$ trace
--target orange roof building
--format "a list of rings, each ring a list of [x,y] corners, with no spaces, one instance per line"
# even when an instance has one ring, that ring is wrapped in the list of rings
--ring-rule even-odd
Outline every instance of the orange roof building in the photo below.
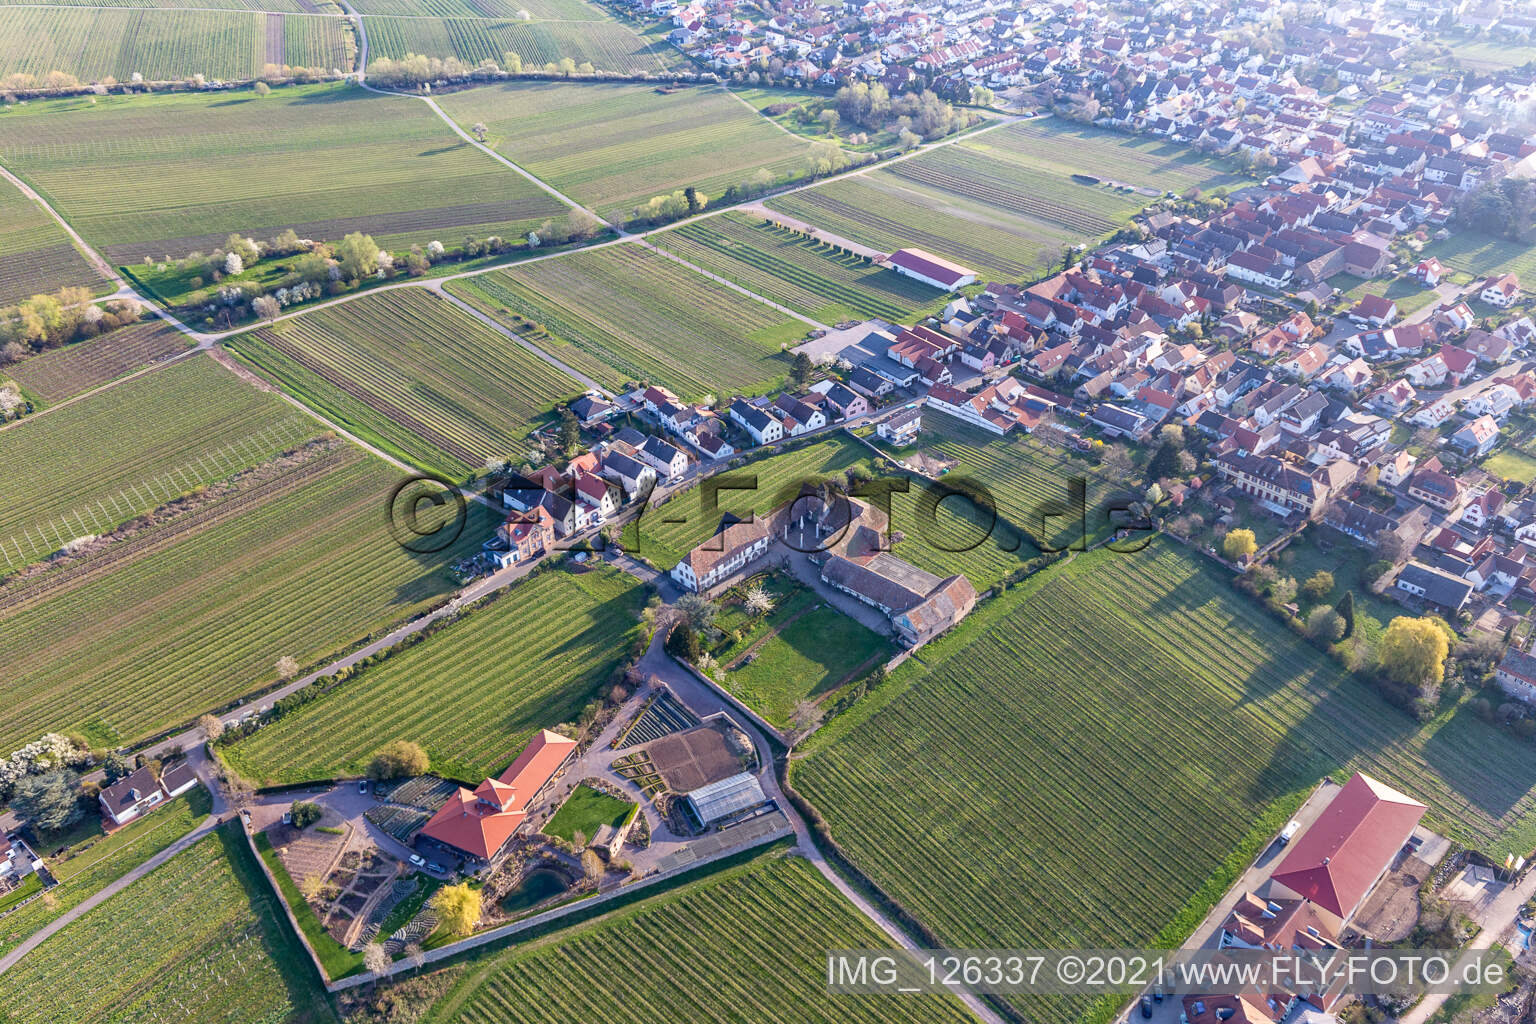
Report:
[[[577,747],[577,743],[549,730],[541,730],[498,778],[488,778],[472,791],[461,786],[419,831],[418,838],[425,838],[471,860],[487,863],[497,856],[526,818],[528,807],[547,786]]]
[[[1347,922],[1410,838],[1427,809],[1425,805],[1372,778],[1356,773],[1293,846],[1273,873],[1271,882]]]

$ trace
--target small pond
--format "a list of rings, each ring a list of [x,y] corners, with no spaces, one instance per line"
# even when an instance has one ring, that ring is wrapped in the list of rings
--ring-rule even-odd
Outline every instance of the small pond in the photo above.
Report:
[[[547,868],[537,868],[527,872],[515,887],[507,892],[500,905],[503,912],[514,913],[533,907],[565,892],[570,886],[570,880],[561,872]]]

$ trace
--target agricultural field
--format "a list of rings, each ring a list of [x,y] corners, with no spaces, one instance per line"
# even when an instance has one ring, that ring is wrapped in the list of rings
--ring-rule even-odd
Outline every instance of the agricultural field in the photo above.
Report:
[[[449,18],[515,19],[525,11],[536,21],[598,22],[611,20],[601,8],[584,0],[357,0],[351,5],[364,16],[408,16]]]
[[[83,235],[121,264],[212,251],[233,231],[264,240],[292,227],[301,237],[334,240],[356,230],[370,232],[383,247],[394,249],[438,239],[451,243],[467,235],[516,237],[547,218],[564,215],[564,206],[457,137],[425,104],[411,98],[376,95],[346,83],[279,89],[264,98],[251,93],[95,97],[30,103],[6,113],[6,131],[0,138],[0,161],[40,190]],[[317,174],[273,173],[312,164]]]
[[[57,1021],[132,1020],[150,1022],[294,1024],[332,1019],[319,991],[305,974],[273,898],[247,891],[255,871],[237,823],[203,839],[59,932],[0,977],[0,995],[14,1024],[50,1024]]]
[[[150,814],[107,836],[99,832],[79,842],[70,843],[60,854],[51,847],[45,850],[48,870],[60,884],[50,890],[52,900],[35,900],[0,917],[0,952],[8,951],[40,928],[144,862],[195,828],[207,815],[212,804],[205,790],[199,786],[188,794],[162,806]]]
[[[40,408],[49,406],[185,351],[190,343],[185,336],[162,321],[156,319],[126,326],[88,340],[42,353],[6,369],[5,374],[16,381]]]
[[[211,80],[244,80],[256,77],[266,63],[298,65],[326,70],[351,70],[354,45],[349,25],[340,17],[243,11],[133,8],[85,8],[9,5],[0,5],[0,76],[18,73],[40,77],[56,70],[86,81],[130,81],[135,74],[150,82],[178,81],[200,73]]]
[[[963,148],[991,155],[1018,168],[1021,176],[1031,171],[1056,179],[1059,188],[1074,173],[1086,174],[1146,190],[1182,193],[1194,187],[1204,191],[1248,185],[1251,180],[1233,172],[1222,162],[1176,142],[1092,127],[1053,117],[1019,122],[964,142]]]
[[[910,246],[938,254],[980,272],[982,276],[1016,280],[1035,280],[1060,264],[1063,243],[1088,241],[1048,224],[900,179],[887,168],[766,199],[766,207],[883,253]]]
[[[1536,801],[1525,782],[1536,768],[1536,749],[1462,706],[1422,726],[1290,633],[1195,555],[1162,540],[1134,556],[1101,551],[1059,563],[988,603],[860,703],[819,731],[792,770],[792,782],[829,822],[832,836],[874,882],[952,947],[1092,948],[1180,942],[1321,776],[1359,768],[1431,804],[1430,826],[1495,854],[1529,849],[1536,840]]]
[[[11,750],[47,731],[81,731],[99,746],[116,746],[182,723],[277,680],[277,660],[291,656],[302,667],[330,656],[340,647],[416,613],[454,589],[446,566],[476,550],[492,529],[491,514],[474,505],[458,542],[436,555],[412,554],[396,546],[384,520],[385,504],[401,473],[341,442],[328,441],[259,467],[234,490],[215,488],[194,507],[93,550],[66,565],[0,586],[0,654],[16,680],[0,720],[0,747]]]
[[[562,1019],[590,1021],[622,1019],[633,1024],[667,1024],[682,1020],[705,1022],[793,1020],[802,1024],[874,1024],[899,1018],[916,1024],[971,1020],[959,1001],[931,996],[835,997],[826,992],[825,950],[887,948],[890,943],[804,860],[773,851],[580,924],[485,955],[473,963],[426,1017],[428,1024],[511,1024]],[[597,973],[606,980],[601,986],[579,982]]]
[[[330,0],[4,0],[6,5],[135,9],[180,9],[184,8],[238,11],[266,11],[282,13],[337,13],[340,9]]]
[[[480,471],[489,459],[521,461],[529,449],[529,426],[547,417],[556,403],[581,394],[581,384],[426,289],[402,289],[378,293],[275,324],[228,341],[228,349],[328,418],[405,461],[459,478]]]
[[[742,184],[761,169],[776,177],[800,172],[811,144],[780,129],[721,87],[662,88],[640,84],[528,82],[485,86],[445,95],[438,103],[466,129],[477,121],[488,126],[488,142],[501,154],[605,217],[628,218],[637,204],[691,185],[716,200],[727,186]]]
[[[536,730],[572,720],[613,675],[634,636],[645,594],[634,579],[613,569],[598,568],[577,574],[554,570],[532,575],[463,620],[369,668],[332,692],[223,749],[226,759],[239,774],[267,785],[361,773],[378,748],[394,738],[420,743],[430,756],[433,771],[471,783],[503,769]]]
[[[830,246],[750,214],[731,212],[682,226],[652,237],[653,243],[713,273],[826,324],[879,317],[894,323],[909,323],[941,309],[949,296],[931,287],[870,263],[864,257],[836,252]]]
[[[1484,39],[1459,40],[1451,45],[1451,57],[1456,66],[1476,72],[1494,72],[1524,65],[1536,59],[1536,45],[1508,39]]]
[[[0,180],[0,306],[9,305],[39,293],[53,292],[63,287],[79,286],[105,290],[106,284],[76,248],[63,230],[40,206],[24,195],[8,181]]]
[[[1025,550],[1037,538],[1058,549],[1082,538],[1085,529],[1090,545],[1110,530],[1107,508],[1121,495],[1124,483],[1083,455],[1024,434],[1002,439],[942,414],[925,412],[918,446],[929,455],[952,463],[944,483],[958,488],[963,480],[985,489],[996,506],[998,517],[1026,535]],[[1042,523],[1041,511],[1066,502],[1070,480],[1077,476],[1085,479],[1086,524],[1056,517]],[[1011,547],[1020,541],[1013,531],[1000,527],[993,538],[995,546]]]
[[[7,500],[0,513],[0,570],[15,568],[46,557],[74,538],[104,533],[123,522],[215,480],[222,479],[296,445],[317,432],[315,424],[275,397],[239,380],[209,357],[197,356],[157,370],[86,401],[16,423],[4,432],[0,453],[0,479],[7,480]]]
[[[960,142],[858,176],[768,200],[767,206],[881,251],[912,245],[943,255],[984,273],[1014,279],[1040,277],[1060,261],[1063,246],[1088,244],[1114,232],[1165,190],[1207,189],[1240,181],[1213,162],[1174,144],[1139,139],[1044,118],[980,132]],[[1145,190],[1141,192],[1073,180],[1072,174],[1086,174]]]
[[[1454,270],[1468,274],[1475,278],[1512,271],[1524,279],[1536,280],[1536,250],[1524,243],[1500,238],[1477,232],[1458,230],[1445,239],[1433,241],[1421,251],[1422,258],[1436,257]]]
[[[634,379],[667,385],[685,398],[741,392],[765,392],[781,383],[790,366],[782,347],[800,342],[810,328],[756,300],[733,291],[660,254],[632,243],[520,265],[450,283],[447,290],[506,324],[512,330],[570,366],[614,389]]]
[[[680,63],[681,53],[668,43],[648,40],[626,25],[610,21],[527,21],[515,19],[453,18],[367,16],[364,20],[370,46],[370,57],[400,59],[411,53],[442,58],[455,58],[472,65],[488,59],[503,66],[505,53],[517,53],[525,70],[537,70],[568,57],[577,65],[590,64],[595,71],[623,75],[653,74],[667,71]]]

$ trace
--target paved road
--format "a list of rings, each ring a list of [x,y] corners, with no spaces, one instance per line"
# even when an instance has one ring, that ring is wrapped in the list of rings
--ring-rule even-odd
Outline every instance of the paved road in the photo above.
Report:
[[[1482,929],[1467,946],[1468,950],[1488,950],[1508,935],[1522,908],[1536,893],[1536,871],[1531,871],[1517,885],[1507,888],[1495,898],[1481,920]],[[1399,1018],[1399,1024],[1425,1024],[1445,1003],[1447,996],[1443,994],[1430,994]]]
[[[209,792],[212,799],[211,812],[198,826],[153,856],[45,925],[0,959],[0,975],[51,936],[125,888],[144,877],[179,853],[213,832],[222,820],[229,807],[204,749],[199,744],[188,752],[187,760]]]

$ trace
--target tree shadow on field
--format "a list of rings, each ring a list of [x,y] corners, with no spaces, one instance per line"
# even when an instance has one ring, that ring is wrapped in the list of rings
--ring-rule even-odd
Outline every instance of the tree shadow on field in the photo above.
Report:
[[[418,157],[432,157],[451,153],[459,151],[467,147],[468,143],[461,142],[421,151],[415,155]]]
[[[209,108],[220,108],[247,104],[255,101],[254,97],[245,97],[243,98],[233,98],[224,100],[209,104]]]

